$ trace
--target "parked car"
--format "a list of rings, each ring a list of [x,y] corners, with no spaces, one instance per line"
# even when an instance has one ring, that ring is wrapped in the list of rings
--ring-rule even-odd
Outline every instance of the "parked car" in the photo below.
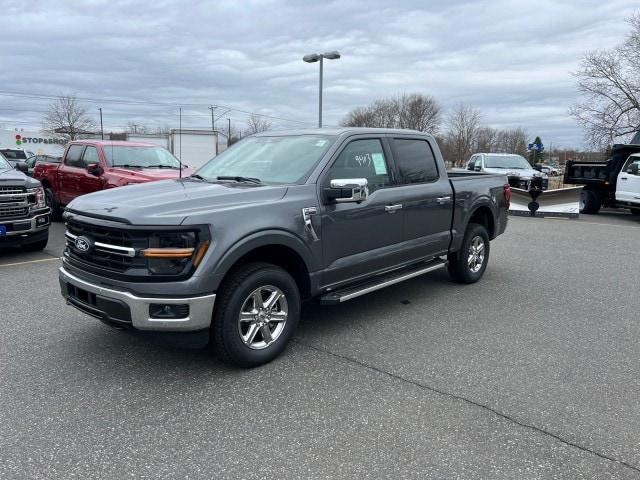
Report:
[[[564,184],[584,185],[580,201],[580,212],[587,214],[597,214],[602,206],[612,208],[630,208],[633,214],[637,212],[633,196],[629,199],[626,193],[630,187],[623,186],[623,182],[627,185],[635,185],[635,176],[628,172],[629,167],[633,168],[634,161],[631,157],[636,158],[636,154],[640,153],[640,144],[617,144],[612,147],[610,158],[604,162],[590,162],[568,161],[565,169]]]
[[[0,152],[3,156],[10,164],[15,169],[19,163],[23,163],[27,160],[28,156],[33,155],[31,152],[26,152],[23,148],[11,147],[0,147]]]
[[[180,164],[178,160],[164,148],[153,144],[116,141],[88,140],[79,140],[68,143],[60,163],[36,163],[32,173],[33,177],[41,181],[47,196],[47,201],[52,210],[53,220],[59,220],[64,207],[77,197],[88,193],[111,188],[172,178],[191,174],[192,170]]]
[[[74,199],[65,210],[67,243],[59,275],[63,295],[70,305],[109,324],[143,330],[209,332],[212,347],[224,361],[247,368],[270,361],[282,351],[293,334],[300,316],[302,300],[317,298],[324,304],[337,304],[446,266],[452,278],[464,284],[479,281],[488,265],[490,241],[505,231],[511,191],[506,176],[463,172],[448,174],[438,147],[432,135],[406,130],[348,128],[344,129],[260,133],[239,142],[202,167],[191,177],[99,192]]]
[[[27,159],[24,163],[26,164],[27,168],[27,174],[32,177],[34,166],[35,168],[36,163],[52,163],[57,164],[61,163],[62,156],[44,155],[33,155]]]
[[[466,169],[470,171],[491,173],[507,175],[511,187],[527,190],[531,188],[533,178],[538,177],[542,177],[542,190],[548,189],[548,176],[532,167],[526,159],[520,155],[515,154],[495,153],[478,153],[471,156],[468,162]]]
[[[534,167],[534,168],[539,171],[547,175],[548,176],[556,176],[560,174],[560,170],[558,167],[551,165],[539,164]]]
[[[15,246],[20,246],[24,249],[32,251],[44,249],[48,241],[48,232],[50,220],[49,209],[46,205],[44,191],[40,183],[30,178],[23,173],[14,169],[10,163],[0,153],[0,247]]]

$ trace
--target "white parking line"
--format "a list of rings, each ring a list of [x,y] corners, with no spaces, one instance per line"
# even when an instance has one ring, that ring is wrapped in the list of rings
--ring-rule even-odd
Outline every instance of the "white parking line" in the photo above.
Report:
[[[16,266],[34,263],[45,262],[50,261],[59,260],[59,257],[53,257],[51,258],[41,259],[22,262],[4,264],[0,264],[0,267],[3,267]]]

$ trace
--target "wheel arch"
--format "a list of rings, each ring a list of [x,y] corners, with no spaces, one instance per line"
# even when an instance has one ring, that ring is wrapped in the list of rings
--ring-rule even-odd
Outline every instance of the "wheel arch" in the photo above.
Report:
[[[465,232],[470,223],[476,223],[484,226],[487,230],[490,240],[493,240],[496,236],[496,218],[493,210],[487,203],[483,203],[474,206],[471,210],[465,228]]]
[[[300,239],[286,232],[277,231],[255,233],[241,240],[228,249],[214,268],[218,282],[217,289],[228,276],[230,272],[239,266],[251,262],[266,262],[281,267],[293,277],[299,287],[302,298],[308,298],[311,294],[311,284],[310,273],[313,269],[313,263],[311,253],[306,245]]]

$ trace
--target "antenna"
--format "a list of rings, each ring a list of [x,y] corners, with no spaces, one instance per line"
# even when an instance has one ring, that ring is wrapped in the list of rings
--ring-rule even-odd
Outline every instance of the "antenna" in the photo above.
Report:
[[[182,130],[181,123],[182,113],[182,109],[180,106],[179,111],[179,162],[180,172],[179,177],[182,178],[182,171],[181,152],[181,138]]]

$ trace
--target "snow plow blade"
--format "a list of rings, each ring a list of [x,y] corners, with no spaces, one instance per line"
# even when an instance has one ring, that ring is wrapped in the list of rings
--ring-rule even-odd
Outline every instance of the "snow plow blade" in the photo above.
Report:
[[[523,216],[552,217],[560,217],[577,218],[579,215],[579,208],[580,196],[583,186],[558,189],[547,190],[534,192],[516,188],[511,189],[512,194],[510,205],[509,214]]]

